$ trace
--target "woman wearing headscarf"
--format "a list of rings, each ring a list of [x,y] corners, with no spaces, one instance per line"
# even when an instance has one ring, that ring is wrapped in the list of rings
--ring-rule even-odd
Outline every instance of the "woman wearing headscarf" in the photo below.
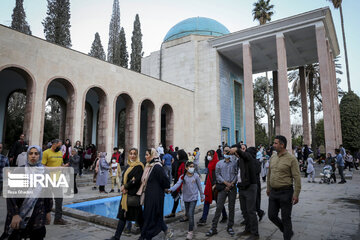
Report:
[[[41,240],[45,238],[46,232],[45,224],[49,224],[51,219],[50,213],[52,208],[53,203],[52,198],[41,198],[39,197],[42,190],[40,185],[39,187],[35,188],[31,196],[24,198],[7,198],[7,215],[5,225],[5,230],[0,239],[17,240],[17,239],[30,238],[30,240]],[[44,167],[41,163],[42,159],[42,149],[36,145],[28,147],[27,154],[27,161],[25,166],[25,173],[33,172],[40,173],[44,172]]]
[[[204,226],[206,223],[207,217],[209,212],[210,206],[213,200],[217,201],[217,191],[215,187],[216,185],[216,176],[215,172],[216,164],[219,162],[217,154],[214,150],[209,150],[207,153],[207,160],[209,161],[208,166],[208,172],[205,179],[205,188],[204,192],[205,196],[205,200],[203,209],[203,213],[201,218],[197,224],[199,226]],[[225,208],[223,208],[222,213],[222,220],[219,222],[223,223],[227,221],[227,216]]]
[[[142,228],[141,235],[140,239],[151,239],[157,235],[162,231],[165,233],[167,240],[171,237],[173,233],[169,230],[165,223],[163,217],[164,201],[164,197],[165,189],[170,189],[170,182],[161,163],[156,150],[153,148],[146,150],[145,157],[146,163],[143,175],[142,174],[141,185],[137,194],[141,196],[141,205],[144,205],[144,209],[143,214],[144,223]]]
[[[102,193],[108,193],[105,191],[105,187],[107,183],[108,177],[108,175],[110,167],[107,161],[106,160],[106,155],[108,155],[104,152],[101,152],[100,155],[99,163],[99,167],[98,171],[96,184],[99,186],[99,192]]]
[[[61,150],[63,154],[63,160],[64,164],[68,163],[70,159],[71,152],[72,150],[71,143],[70,139],[66,139],[65,143],[66,144],[62,145]]]
[[[180,176],[184,174],[185,167],[185,163],[186,163],[188,159],[188,155],[186,153],[183,149],[180,149],[178,152],[178,159],[179,159],[176,165],[174,180],[174,184],[176,184]],[[180,199],[181,191],[182,187],[181,187],[176,191],[172,192],[171,194],[174,199],[174,204],[172,210],[172,212],[168,215],[164,217],[166,218],[170,218],[175,217],[176,210],[178,206]]]
[[[123,173],[121,190],[122,192],[122,198],[120,203],[117,217],[119,220],[115,234],[110,240],[116,240],[120,239],[122,233],[125,227],[127,221],[136,221],[139,225],[141,229],[143,225],[143,220],[142,207],[140,204],[140,196],[136,195],[139,190],[144,169],[144,165],[140,161],[137,148],[130,148],[128,158],[127,165]]]

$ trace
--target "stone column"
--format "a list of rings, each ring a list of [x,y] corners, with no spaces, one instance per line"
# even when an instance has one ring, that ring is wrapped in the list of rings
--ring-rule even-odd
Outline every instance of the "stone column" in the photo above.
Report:
[[[103,120],[103,124],[105,128],[103,129],[103,133],[106,135],[102,137],[105,142],[105,150],[109,155],[110,159],[113,151],[113,147],[115,147],[115,141],[113,133],[113,128],[110,126],[115,126],[115,122],[116,116],[115,118],[116,112],[116,101],[110,101],[110,99],[114,99],[114,97],[109,95],[105,101],[106,103],[106,107],[105,115]]]
[[[160,110],[158,106],[155,106],[154,109],[154,126],[155,124],[154,131],[155,131],[154,136],[154,143],[153,147],[156,148],[156,146],[160,143],[161,139],[161,108]]]
[[[246,134],[245,135],[246,139],[245,141],[248,146],[255,146],[255,134],[254,111],[254,105],[253,92],[252,69],[252,56],[249,42],[245,42],[247,43],[243,43],[243,60],[244,80],[244,84],[245,92],[244,90],[245,112],[245,130]]]
[[[336,125],[336,132],[335,130],[336,136],[336,142],[337,140],[336,146],[338,147],[341,143],[342,145],[342,138],[341,123],[339,106],[338,97],[338,90],[337,85],[336,72],[333,54],[331,50],[330,51],[330,67],[332,76],[333,90],[333,101],[334,99],[333,106],[335,107],[334,112],[334,118]]]
[[[291,154],[292,152],[291,125],[290,118],[289,94],[288,88],[287,69],[287,64],[286,49],[284,35],[279,33],[276,37],[277,56],[278,68],[278,87],[279,105],[280,127],[280,135],[286,136],[287,142],[287,149]]]
[[[316,34],[317,48],[318,58],[320,73],[320,81],[322,93],[322,98],[324,121],[324,126],[325,144],[326,152],[333,152],[336,147],[336,141],[334,127],[335,129],[335,123],[333,119],[333,112],[334,106],[332,106],[332,99],[331,78],[329,62],[329,53],[327,49],[326,42],[326,31],[324,26],[321,22],[321,24],[316,25]]]
[[[273,71],[273,86],[274,98],[274,102],[275,120],[275,135],[279,135],[280,133],[280,120],[279,107],[279,103],[278,86],[278,73],[277,71]]]
[[[305,78],[305,69],[302,65],[302,67],[299,67],[300,89],[301,87],[301,101],[302,111],[303,131],[303,138],[304,144],[311,146],[310,145],[310,137],[309,118],[308,113],[307,94],[307,90]]]

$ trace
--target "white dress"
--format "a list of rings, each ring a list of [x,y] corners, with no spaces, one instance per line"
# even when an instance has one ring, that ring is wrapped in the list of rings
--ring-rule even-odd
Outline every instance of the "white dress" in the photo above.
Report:
[[[307,166],[307,173],[312,173],[314,170],[314,165],[313,167],[314,163],[313,159],[309,157],[307,160],[308,165]]]

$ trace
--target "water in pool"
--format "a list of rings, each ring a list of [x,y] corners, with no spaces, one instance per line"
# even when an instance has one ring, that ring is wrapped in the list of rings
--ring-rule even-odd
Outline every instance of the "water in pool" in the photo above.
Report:
[[[67,207],[72,208],[99,215],[115,219],[117,215],[119,206],[121,200],[121,196],[116,196],[118,197],[113,197],[84,202],[66,205],[64,206]],[[164,205],[164,216],[170,214],[173,206],[174,201],[172,196],[169,194],[165,194]],[[180,211],[181,209],[181,204],[179,204],[177,209],[176,212]],[[198,205],[202,204],[200,200],[200,194],[198,200],[197,205]]]

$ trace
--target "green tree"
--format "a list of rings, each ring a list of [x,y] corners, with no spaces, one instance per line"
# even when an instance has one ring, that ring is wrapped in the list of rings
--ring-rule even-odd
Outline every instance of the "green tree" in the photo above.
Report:
[[[141,59],[143,55],[142,48],[142,38],[141,27],[140,23],[139,16],[140,15],[136,14],[133,31],[131,47],[132,48],[130,64],[130,69],[135,70],[133,71],[141,72]]]
[[[127,51],[126,40],[124,29],[125,28],[121,27],[120,36],[120,66],[127,68],[128,68],[128,58],[129,56]]]
[[[350,78],[349,69],[348,58],[347,54],[346,39],[345,35],[344,22],[342,8],[342,0],[327,0],[332,2],[335,9],[339,9],[340,13],[341,23],[343,39],[344,49],[345,55],[345,59],[347,76],[348,92],[352,91],[351,90]]]
[[[359,122],[360,116],[360,97],[351,91],[346,93],[341,100],[340,105],[341,126],[342,132],[342,138],[345,149],[350,149],[348,150],[353,151],[360,148],[360,120]]]
[[[309,64],[305,66],[306,85],[308,89],[307,89],[309,97],[310,107],[310,121],[311,129],[316,129],[315,114],[317,112],[322,112],[322,101],[320,81],[320,71],[318,62],[313,64]],[[300,85],[300,79],[298,69],[289,72],[288,77],[290,83],[293,83],[291,91],[295,99],[298,99],[298,103],[300,103],[300,96],[301,92]],[[335,58],[334,61],[335,66],[335,70],[337,74],[342,74],[341,68],[341,64],[338,63],[339,58]],[[315,149],[317,145],[316,138],[316,131],[311,131],[312,144],[312,148]],[[339,84],[341,82],[341,78],[337,78],[337,84],[339,97],[343,96],[344,92],[340,87]]]
[[[47,0],[48,5],[47,8],[47,16],[42,23],[44,27],[44,32],[46,40],[53,43],[66,47],[71,47],[70,26],[71,28],[70,21],[70,0]]]
[[[316,146],[318,147],[322,145],[325,146],[325,142],[324,127],[324,119],[319,119],[315,126],[315,134]]]
[[[259,21],[260,25],[267,24],[265,23],[271,21],[271,16],[275,13],[271,10],[274,8],[274,5],[270,4],[270,0],[259,0],[253,4],[254,9],[253,7],[252,13],[254,22],[255,20]],[[269,139],[269,144],[271,143],[272,137],[271,125],[272,123],[271,115],[269,114],[271,110],[270,109],[270,98],[269,94],[270,90],[270,85],[267,71],[266,73],[266,94],[267,98],[266,102],[267,106],[267,111],[266,109],[268,119]]]
[[[266,133],[265,127],[256,121],[255,124],[255,142],[256,146],[259,146],[261,144],[265,146],[269,145],[268,144],[268,137]]]
[[[100,36],[98,32],[96,32],[95,37],[95,38],[92,44],[91,49],[88,55],[95,57],[102,60],[106,60],[106,56],[101,42]]]
[[[113,5],[113,10],[111,19],[109,27],[109,33],[108,52],[107,61],[114,64],[119,65],[120,65],[120,29],[121,31],[120,24],[120,11],[119,2],[118,0],[114,0]]]
[[[16,0],[16,5],[13,10],[11,28],[12,28],[21,32],[31,35],[32,33],[30,29],[30,27],[26,20],[26,15],[23,6],[23,0]]]

